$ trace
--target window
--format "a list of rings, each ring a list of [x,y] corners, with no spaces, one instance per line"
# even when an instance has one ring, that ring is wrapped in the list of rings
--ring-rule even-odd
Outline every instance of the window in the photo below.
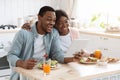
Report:
[[[119,27],[120,23],[120,13],[119,6],[120,8],[119,1],[120,0],[75,0],[75,2],[71,17],[73,17],[79,19],[79,21],[82,25],[83,23],[83,26],[88,27],[100,27],[104,29],[105,27],[114,26],[115,26]]]

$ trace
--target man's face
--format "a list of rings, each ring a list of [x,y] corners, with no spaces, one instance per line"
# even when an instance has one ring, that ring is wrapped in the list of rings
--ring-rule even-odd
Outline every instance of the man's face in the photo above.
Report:
[[[55,12],[49,11],[47,11],[43,16],[39,16],[39,22],[42,24],[40,25],[43,33],[47,33],[52,31],[53,27],[55,24],[56,17]]]

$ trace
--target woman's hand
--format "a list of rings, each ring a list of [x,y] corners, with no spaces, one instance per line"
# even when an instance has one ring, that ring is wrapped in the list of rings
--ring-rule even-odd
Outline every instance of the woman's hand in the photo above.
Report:
[[[31,28],[29,23],[24,23],[26,24],[23,24],[22,28],[26,30],[31,31]]]

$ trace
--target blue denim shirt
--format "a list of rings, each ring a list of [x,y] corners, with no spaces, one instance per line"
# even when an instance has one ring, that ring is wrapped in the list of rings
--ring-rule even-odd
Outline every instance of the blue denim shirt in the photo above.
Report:
[[[37,36],[38,38],[38,34],[36,29],[36,25],[34,24],[32,27],[32,31],[29,31],[22,29],[16,33],[16,34],[13,40],[13,45],[12,43],[11,48],[9,52],[8,53],[7,58],[9,62],[11,69],[13,68],[11,67],[16,67],[16,61],[22,59],[20,60],[24,60],[32,58],[32,57],[34,53],[34,41]],[[64,56],[63,56],[64,54],[62,50],[60,48],[59,43],[60,45],[59,41],[60,43],[59,38],[59,34],[56,29],[53,28],[52,32],[46,34],[43,39],[44,41],[46,52],[49,56],[49,58],[55,59],[62,63],[64,63]],[[19,74],[17,73],[13,70],[12,69],[11,78],[10,80],[18,80],[19,76]]]

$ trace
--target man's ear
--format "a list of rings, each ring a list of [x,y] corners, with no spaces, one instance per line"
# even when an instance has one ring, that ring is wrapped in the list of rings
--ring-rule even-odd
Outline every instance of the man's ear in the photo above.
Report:
[[[38,16],[38,20],[41,20],[41,16],[39,14]]]

